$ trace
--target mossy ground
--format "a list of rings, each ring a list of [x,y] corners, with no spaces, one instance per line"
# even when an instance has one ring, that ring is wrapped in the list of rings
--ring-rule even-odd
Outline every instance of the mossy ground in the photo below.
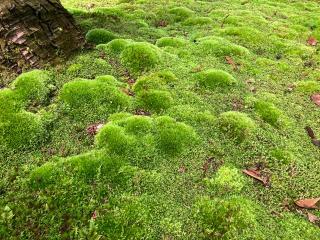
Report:
[[[63,3],[74,16],[85,32],[94,29],[105,29],[104,34],[98,33],[91,42],[100,45],[79,53],[61,66],[49,67],[45,71],[28,73],[17,78],[0,76],[0,239],[289,239],[320,239],[320,230],[305,217],[293,204],[295,199],[320,197],[320,179],[319,148],[313,145],[303,128],[310,125],[320,137],[319,108],[310,99],[310,95],[320,92],[320,64],[319,46],[309,46],[306,41],[311,35],[320,40],[319,4],[315,1],[264,0],[260,1],[193,1],[153,0],[147,1],[117,0],[62,0]],[[271,187],[267,188],[242,174],[241,169],[258,166],[270,176]],[[319,211],[313,209],[312,213],[320,217]]]

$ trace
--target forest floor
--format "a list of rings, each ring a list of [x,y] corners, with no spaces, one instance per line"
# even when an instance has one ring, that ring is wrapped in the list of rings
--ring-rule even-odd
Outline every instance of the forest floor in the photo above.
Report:
[[[22,74],[18,78],[10,80],[0,92],[0,239],[274,239],[303,240],[320,239],[319,219],[320,175],[320,114],[320,23],[320,4],[314,1],[270,0],[251,1],[225,0],[207,1],[135,0],[62,0],[64,6],[72,13],[83,30],[91,47],[80,52],[67,62],[58,66]]]

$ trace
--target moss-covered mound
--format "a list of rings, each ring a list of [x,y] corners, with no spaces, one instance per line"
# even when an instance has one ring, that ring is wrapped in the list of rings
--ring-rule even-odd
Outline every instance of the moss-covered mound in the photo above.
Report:
[[[256,125],[254,121],[244,113],[232,111],[227,112],[223,113],[218,117],[218,126],[220,127],[221,131],[227,134],[231,137],[237,140],[241,141],[249,137],[253,134],[256,129]]]
[[[10,89],[6,89],[0,90],[0,142],[9,150],[17,150],[33,148],[39,145],[44,139],[44,125],[39,114],[34,114],[25,110],[30,105],[40,105],[47,97],[50,90],[48,86],[49,78],[48,74],[45,71],[35,70],[20,75],[12,84]]]
[[[178,21],[182,21],[192,16],[194,13],[193,11],[186,7],[174,7],[169,10],[169,13],[173,15],[175,20],[175,21],[180,22]]]
[[[203,197],[195,203],[194,209],[195,213],[195,217],[198,221],[199,225],[199,229],[201,229],[201,238],[206,239],[210,238],[211,234],[214,233],[217,237],[211,239],[235,239],[238,235],[248,231],[256,225],[256,221],[254,205],[253,203],[246,199],[241,197],[234,197],[226,199],[221,199],[215,198],[211,199],[208,197]]]
[[[233,76],[226,72],[222,70],[212,69],[210,69],[196,74],[196,80],[198,85],[202,88],[204,88],[210,90],[214,90],[218,88],[223,89],[223,88],[227,88],[237,83],[236,79]]]
[[[86,40],[90,43],[96,44],[96,45],[110,42],[111,41],[116,38],[118,37],[113,33],[105,29],[101,28],[97,28],[89,31],[86,35]]]
[[[131,43],[131,40],[123,39],[115,39],[106,44],[98,44],[96,48],[103,51],[107,53],[119,54],[124,50],[127,45]]]
[[[126,46],[122,52],[120,57],[121,59],[122,64],[128,68],[128,69],[134,73],[140,73],[155,68],[160,61],[160,55],[157,49],[152,45],[147,43],[141,42],[137,43],[133,43]]]
[[[158,39],[156,43],[157,46],[160,47],[176,47],[174,48],[185,46],[187,42],[184,40],[179,38],[171,37],[163,37],[159,39]]]
[[[158,149],[167,154],[176,154],[184,151],[186,146],[192,145],[191,139],[196,140],[196,133],[191,127],[183,123],[180,123],[169,117],[160,117],[153,119],[149,117],[141,116],[128,116],[126,115],[112,121],[102,128],[96,137],[96,142],[98,147],[107,149],[112,152],[118,154],[123,154],[134,153],[134,151],[141,151],[142,146],[148,146],[149,149],[144,149],[144,151],[153,151],[152,149]]]
[[[93,80],[79,79],[65,84],[62,89],[59,96],[60,100],[65,104],[66,111],[73,117],[78,120],[92,120],[105,119],[112,113],[123,110],[130,107],[130,97],[123,92],[119,87],[120,83],[112,76],[108,76],[102,77],[101,76]]]
[[[200,26],[204,25],[208,25],[213,24],[213,20],[209,17],[191,17],[187,19],[182,23],[185,25],[189,26],[193,26],[200,25]]]
[[[259,100],[255,102],[254,106],[255,110],[260,116],[264,121],[274,126],[278,127],[285,126],[287,123],[288,122],[285,116],[282,111],[273,104],[269,102],[261,100]]]

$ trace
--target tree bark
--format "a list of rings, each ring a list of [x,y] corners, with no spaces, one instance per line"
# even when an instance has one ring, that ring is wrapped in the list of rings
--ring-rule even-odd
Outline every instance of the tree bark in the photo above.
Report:
[[[59,56],[67,56],[76,49],[84,45],[84,39],[80,29],[77,26],[72,16],[64,9],[59,0],[0,0],[0,67],[10,68],[20,70],[24,68],[34,67],[38,67],[46,63],[55,59]]]

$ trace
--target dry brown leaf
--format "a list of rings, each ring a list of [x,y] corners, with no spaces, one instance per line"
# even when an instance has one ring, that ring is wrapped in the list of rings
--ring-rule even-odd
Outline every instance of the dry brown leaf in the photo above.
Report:
[[[300,207],[303,208],[312,209],[316,209],[320,208],[316,205],[320,200],[320,196],[319,198],[303,199],[302,199],[295,201],[295,204]]]
[[[320,221],[320,218],[317,216],[313,214],[308,212],[307,215],[308,219],[311,223],[315,223]]]
[[[320,106],[320,94],[314,94],[310,97],[313,102],[318,106]]]
[[[310,38],[309,36],[309,40],[308,38],[307,43],[311,46],[316,46],[318,42],[316,38],[311,36]]]
[[[233,70],[237,70],[237,66],[235,62],[232,57],[228,56],[226,56],[225,59],[227,63],[233,67]]]
[[[256,169],[246,169],[242,171],[244,172],[242,173],[244,173],[249,176],[263,183],[264,186],[268,186],[269,182],[267,178],[262,176],[260,171]]]

